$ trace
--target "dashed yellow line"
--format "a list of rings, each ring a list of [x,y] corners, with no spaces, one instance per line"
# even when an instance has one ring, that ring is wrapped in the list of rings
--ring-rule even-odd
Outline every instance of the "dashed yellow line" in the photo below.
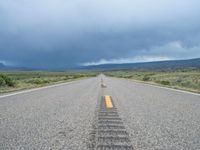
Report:
[[[106,95],[105,98],[106,107],[109,108],[113,108],[113,106],[110,96]]]

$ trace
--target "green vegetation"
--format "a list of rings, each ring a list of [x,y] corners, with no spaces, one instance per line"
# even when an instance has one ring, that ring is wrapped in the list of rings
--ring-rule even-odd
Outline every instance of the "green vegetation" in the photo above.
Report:
[[[11,71],[9,72],[0,72],[0,93],[4,93],[9,92],[20,90],[27,89],[44,86],[53,84],[60,83],[82,78],[93,77],[97,75],[97,72],[88,72],[84,71],[80,72],[46,72],[22,71]]]
[[[164,85],[170,85],[170,81],[166,80],[168,81],[165,80],[161,80],[163,81],[156,81],[156,82],[161,84]]]
[[[115,77],[125,78],[143,81],[144,82],[153,84],[157,84],[168,87],[190,91],[200,93],[200,70],[195,69],[195,70],[190,69],[186,70],[181,70],[161,71],[151,71],[131,70],[127,70],[111,71],[107,71],[103,74],[110,76]]]
[[[6,75],[2,74],[0,74],[0,86],[8,86],[12,87],[16,84],[15,83],[11,78]]]

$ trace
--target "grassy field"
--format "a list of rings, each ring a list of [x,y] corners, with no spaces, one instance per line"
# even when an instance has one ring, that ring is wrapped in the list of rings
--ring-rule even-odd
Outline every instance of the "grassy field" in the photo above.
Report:
[[[97,75],[97,73],[93,72],[43,72],[23,71],[18,71],[2,72],[1,70],[0,75],[0,93],[4,93],[16,91],[20,90],[27,89],[49,85],[59,83],[70,81],[81,78],[92,77]]]
[[[200,70],[184,70],[166,71],[136,71],[126,70],[123,70],[119,71],[106,71],[104,74],[108,76],[131,79],[138,80],[148,83],[152,84],[156,84],[168,87],[185,90],[195,92],[200,93]]]

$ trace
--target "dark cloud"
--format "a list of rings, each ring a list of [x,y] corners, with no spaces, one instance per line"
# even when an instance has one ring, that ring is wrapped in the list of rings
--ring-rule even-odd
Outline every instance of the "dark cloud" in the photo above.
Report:
[[[185,58],[200,57],[200,8],[199,10],[200,2],[197,0],[179,0],[175,1],[171,0],[166,1],[154,0],[143,0],[139,1],[133,0],[108,1],[82,0],[45,0],[41,1],[37,0],[28,1],[24,0],[2,0],[0,3],[0,61],[15,65],[31,67],[56,68],[60,68],[71,67],[86,63],[88,64],[116,62],[128,62],[167,59],[180,59]]]

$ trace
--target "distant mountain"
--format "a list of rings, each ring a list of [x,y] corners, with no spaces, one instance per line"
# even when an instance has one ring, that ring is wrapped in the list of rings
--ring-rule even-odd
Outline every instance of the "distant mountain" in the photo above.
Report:
[[[200,58],[195,58],[197,59],[179,60],[162,61],[152,62],[136,63],[118,64],[106,64],[91,66],[87,66],[81,68],[83,69],[92,69],[109,70],[127,69],[148,70],[165,70],[182,69],[200,69]]]
[[[136,63],[118,64],[108,64],[89,66],[85,66],[73,68],[63,69],[50,69],[38,68],[18,67],[11,66],[7,66],[2,63],[0,63],[0,71],[2,70],[6,71],[10,70],[17,71],[34,71],[38,70],[53,71],[64,71],[87,70],[117,70],[124,69],[143,70],[164,70],[183,69],[200,69],[200,58],[195,58],[197,59],[180,60],[162,61],[152,62]]]
[[[17,67],[4,65],[3,63],[0,63],[0,71],[3,70],[1,71],[15,70],[34,70],[32,69],[31,69],[23,67]]]
[[[6,66],[2,63],[0,63],[0,69],[6,68],[4,67]]]

